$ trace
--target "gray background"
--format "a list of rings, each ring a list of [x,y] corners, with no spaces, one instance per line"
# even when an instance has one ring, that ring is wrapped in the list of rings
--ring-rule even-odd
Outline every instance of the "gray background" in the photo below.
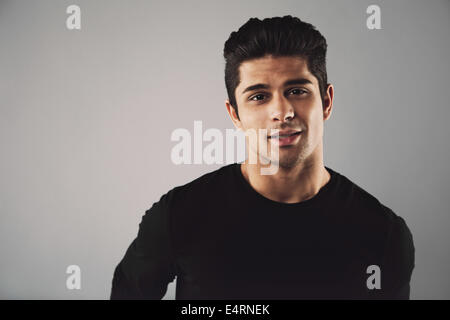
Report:
[[[223,44],[230,34],[251,17],[261,18],[291,14],[315,25],[328,40],[328,77],[335,86],[334,112],[325,125],[324,161],[326,165],[347,176],[405,219],[413,234],[416,248],[416,267],[413,274],[411,295],[412,299],[450,298],[449,210],[450,206],[449,139],[450,91],[449,1],[138,1],[0,1],[0,20],[0,299],[108,299],[113,271],[136,234],[142,215],[163,193],[221,165],[173,165],[170,159],[171,132],[178,127],[193,130],[193,120],[203,120],[203,128],[234,128],[224,106],[226,94],[223,78]],[[71,264],[80,265],[82,272],[82,290],[66,290],[66,267]],[[77,3],[81,8],[82,29],[71,31],[66,28],[66,6]],[[367,30],[366,25],[368,4],[380,4],[382,30]],[[174,299],[173,282],[165,298]]]

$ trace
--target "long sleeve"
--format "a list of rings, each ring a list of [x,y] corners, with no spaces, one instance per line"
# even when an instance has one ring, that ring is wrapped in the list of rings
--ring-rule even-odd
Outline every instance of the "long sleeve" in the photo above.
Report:
[[[382,287],[384,282],[383,299],[404,300],[408,300],[410,297],[410,283],[413,270],[415,266],[415,249],[412,235],[404,220],[400,217],[397,216],[391,230],[387,244],[384,262],[384,266],[382,270]]]
[[[171,248],[168,219],[168,212],[166,202],[166,195],[163,195],[159,202],[154,203],[152,207],[146,211],[139,225],[139,229],[137,237],[133,240],[119,264],[115,268],[110,299],[161,299],[166,293],[168,284],[173,281],[176,275],[176,266]]]

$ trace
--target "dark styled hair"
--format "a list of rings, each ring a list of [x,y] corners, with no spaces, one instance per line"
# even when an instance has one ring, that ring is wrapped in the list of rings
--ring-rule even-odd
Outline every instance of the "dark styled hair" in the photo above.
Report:
[[[321,96],[323,103],[327,84],[326,59],[327,41],[317,29],[312,25],[302,21],[299,18],[288,15],[281,17],[266,18],[261,21],[257,18],[251,18],[243,25],[238,30],[231,33],[224,46],[225,70],[225,83],[230,103],[235,109],[238,116],[238,107],[236,102],[235,91],[240,82],[239,68],[242,62],[253,59],[264,57],[265,55],[280,56],[297,56],[305,59],[309,70],[317,79]]]

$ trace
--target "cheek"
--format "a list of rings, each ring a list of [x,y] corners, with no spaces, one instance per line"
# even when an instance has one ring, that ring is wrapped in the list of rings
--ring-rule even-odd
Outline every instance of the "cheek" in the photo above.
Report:
[[[316,109],[311,120],[313,124],[314,129],[313,129],[316,136],[321,136],[323,129],[323,112],[321,108],[321,107]]]
[[[307,126],[309,131],[315,135],[319,134],[321,132],[323,125],[323,113],[321,105],[315,103],[314,107],[310,107],[309,109],[300,109],[303,111],[300,111],[299,116],[305,123]]]
[[[265,124],[268,118],[267,114],[262,110],[256,110],[247,109],[243,110],[242,115],[240,112],[241,121],[244,127],[247,128],[265,128]]]

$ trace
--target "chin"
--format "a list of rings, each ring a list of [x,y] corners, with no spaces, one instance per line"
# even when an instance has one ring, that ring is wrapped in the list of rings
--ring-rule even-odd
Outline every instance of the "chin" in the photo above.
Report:
[[[278,160],[274,159],[270,159],[271,163],[274,165],[278,165],[278,167],[287,169],[292,168],[299,164],[302,160],[298,155],[292,156],[294,155],[283,155],[285,156],[280,156],[280,158]]]

